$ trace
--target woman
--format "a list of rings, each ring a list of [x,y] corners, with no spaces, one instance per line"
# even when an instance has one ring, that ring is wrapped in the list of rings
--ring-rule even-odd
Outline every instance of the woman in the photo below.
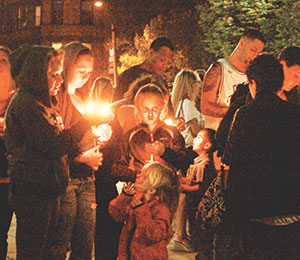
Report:
[[[190,70],[182,69],[176,76],[174,81],[172,94],[172,98],[171,98],[176,117],[177,118],[182,118],[185,122],[185,130],[181,132],[185,139],[186,147],[188,147],[192,145],[193,138],[195,137],[203,125],[203,117],[196,107],[195,104],[197,98],[200,94],[200,90],[202,85],[201,80],[198,74]]]
[[[79,149],[82,151],[91,148],[89,156],[84,160],[73,160],[70,157],[70,182],[65,193],[62,198],[61,206],[60,227],[61,232],[59,233],[58,242],[66,254],[70,243],[71,245],[71,259],[91,259],[95,233],[96,213],[95,181],[94,172],[102,164],[103,156],[98,147],[93,148],[95,140],[94,137],[81,142]],[[78,122],[83,114],[85,114],[87,106],[86,101],[89,97],[90,89],[88,84],[92,73],[94,64],[93,57],[91,50],[79,42],[72,42],[65,45],[63,48],[65,54],[63,75],[64,83],[58,97],[59,104],[62,114],[62,120],[66,127],[70,127]],[[102,141],[107,141],[111,135],[111,128],[106,123],[102,129]]]
[[[89,130],[88,122],[83,118],[69,130],[65,129],[55,103],[55,97],[62,83],[63,54],[49,47],[25,45],[19,48],[10,57],[12,68],[12,73],[16,80],[18,89],[7,109],[4,134],[9,163],[8,171],[11,183],[10,198],[17,220],[16,242],[17,248],[17,259],[55,259],[56,249],[52,243],[59,210],[59,200],[61,195],[67,187],[69,176],[67,153],[72,153],[74,157],[80,154],[76,148],[84,133]]]

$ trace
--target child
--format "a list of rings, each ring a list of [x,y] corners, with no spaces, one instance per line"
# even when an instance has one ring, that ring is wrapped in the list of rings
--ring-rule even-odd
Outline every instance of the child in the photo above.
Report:
[[[184,206],[178,208],[176,215],[175,226],[176,232],[170,245],[170,248],[175,251],[192,251],[192,249],[187,238],[188,238],[186,231],[186,218],[189,218],[189,226],[190,234],[196,228],[195,217],[197,206],[212,180],[216,175],[216,171],[213,159],[213,153],[216,149],[215,131],[211,129],[205,128],[201,130],[193,140],[193,150],[199,155],[194,159],[194,163],[188,168],[186,177],[179,176],[181,187],[183,194],[184,200],[182,204]]]
[[[134,182],[137,174],[139,174],[144,164],[150,161],[158,161],[166,165],[176,168],[180,165],[186,164],[186,160],[182,161],[177,155],[185,151],[184,139],[178,130],[173,126],[167,126],[161,119],[166,105],[164,93],[155,84],[149,83],[139,89],[135,97],[136,116],[138,125],[127,131],[119,140],[120,160],[114,162],[111,174],[119,181]],[[170,150],[172,150],[172,154],[170,156]],[[173,155],[175,152],[176,158]],[[173,161],[169,160],[170,157]]]
[[[111,215],[116,221],[125,223],[120,237],[118,253],[118,260],[137,259],[155,259],[168,260],[167,246],[173,234],[171,223],[171,217],[176,210],[179,191],[179,183],[177,178],[172,170],[166,166],[158,162],[152,162],[145,165],[142,169],[141,173],[137,175],[135,184],[129,183],[123,187],[123,190],[119,196],[110,202],[109,207],[109,211]]]

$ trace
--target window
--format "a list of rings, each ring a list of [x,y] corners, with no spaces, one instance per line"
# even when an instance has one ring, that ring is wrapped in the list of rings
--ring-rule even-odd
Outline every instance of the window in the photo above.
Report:
[[[35,9],[35,26],[40,26],[41,24],[41,6],[36,6]]]
[[[27,26],[27,18],[28,8],[26,7],[20,7],[18,8],[17,19],[17,27],[18,29],[22,29],[22,28]]]
[[[80,18],[81,25],[82,24],[93,24],[93,0],[81,0]]]
[[[63,11],[64,5],[63,0],[53,0],[52,5],[52,23],[55,24],[63,24],[63,16],[64,12]]]

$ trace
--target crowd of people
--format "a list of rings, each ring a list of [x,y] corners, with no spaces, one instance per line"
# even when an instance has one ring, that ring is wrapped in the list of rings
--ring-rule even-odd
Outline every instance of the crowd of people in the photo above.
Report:
[[[101,76],[92,81],[94,61],[92,50],[79,42],[71,42],[57,50],[47,46],[23,45],[12,52],[6,47],[0,46],[0,108],[1,160],[0,205],[0,259],[6,259],[8,230],[14,211],[17,221],[16,242],[17,260],[65,260],[69,251],[70,259],[91,260],[94,249],[96,260],[155,259],[168,259],[168,248],[175,251],[196,252],[196,259],[300,259],[300,193],[297,186],[300,181],[300,98],[299,92],[300,76],[300,47],[285,47],[278,57],[269,53],[262,53],[266,41],[259,31],[250,29],[245,31],[231,55],[214,62],[203,76],[186,67],[177,73],[170,93],[163,75],[173,60],[175,49],[169,38],[159,37],[152,42],[145,61],[121,73],[115,88],[110,79]],[[199,213],[199,204],[207,189],[219,172],[220,157],[229,170],[226,180],[226,213],[220,224],[212,228],[203,228],[196,217]],[[106,105],[110,110],[100,111],[100,105]],[[91,112],[87,106],[91,104],[96,105]],[[121,189],[116,188],[121,182]]]

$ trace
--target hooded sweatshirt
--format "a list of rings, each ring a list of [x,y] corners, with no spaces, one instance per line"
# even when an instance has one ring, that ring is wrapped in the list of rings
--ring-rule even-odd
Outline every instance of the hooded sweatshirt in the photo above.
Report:
[[[47,79],[48,55],[53,49],[49,47],[27,45],[21,47],[11,54],[10,59],[12,67],[12,75],[15,77],[18,90],[12,99],[8,107],[5,120],[4,135],[5,143],[8,154],[9,165],[8,172],[12,185],[20,185],[31,193],[35,193],[39,196],[52,197],[56,197],[65,190],[69,177],[69,168],[67,158],[67,153],[79,154],[75,147],[77,146],[83,135],[89,128],[88,122],[83,119],[69,129],[65,129],[57,109],[55,97],[50,96]]]
[[[84,50],[91,51],[85,46],[79,42],[71,42],[66,45],[62,48],[65,54],[64,63],[64,70],[62,75],[64,80],[64,82],[57,96],[58,104],[65,127],[70,127],[78,122],[82,116],[82,115],[73,104],[71,100],[70,96],[68,92],[68,76],[70,72],[72,66],[75,62],[77,58],[80,51]],[[70,174],[71,178],[85,178],[91,176],[93,172],[91,167],[84,163],[76,162],[70,157]],[[82,95],[88,97],[89,91],[88,84],[86,84],[75,93],[80,97],[80,93],[77,92],[80,91]],[[85,150],[93,147],[94,145],[93,140],[88,140],[84,143],[81,143],[81,147],[85,147]],[[82,148],[78,148],[83,152],[84,151]]]

